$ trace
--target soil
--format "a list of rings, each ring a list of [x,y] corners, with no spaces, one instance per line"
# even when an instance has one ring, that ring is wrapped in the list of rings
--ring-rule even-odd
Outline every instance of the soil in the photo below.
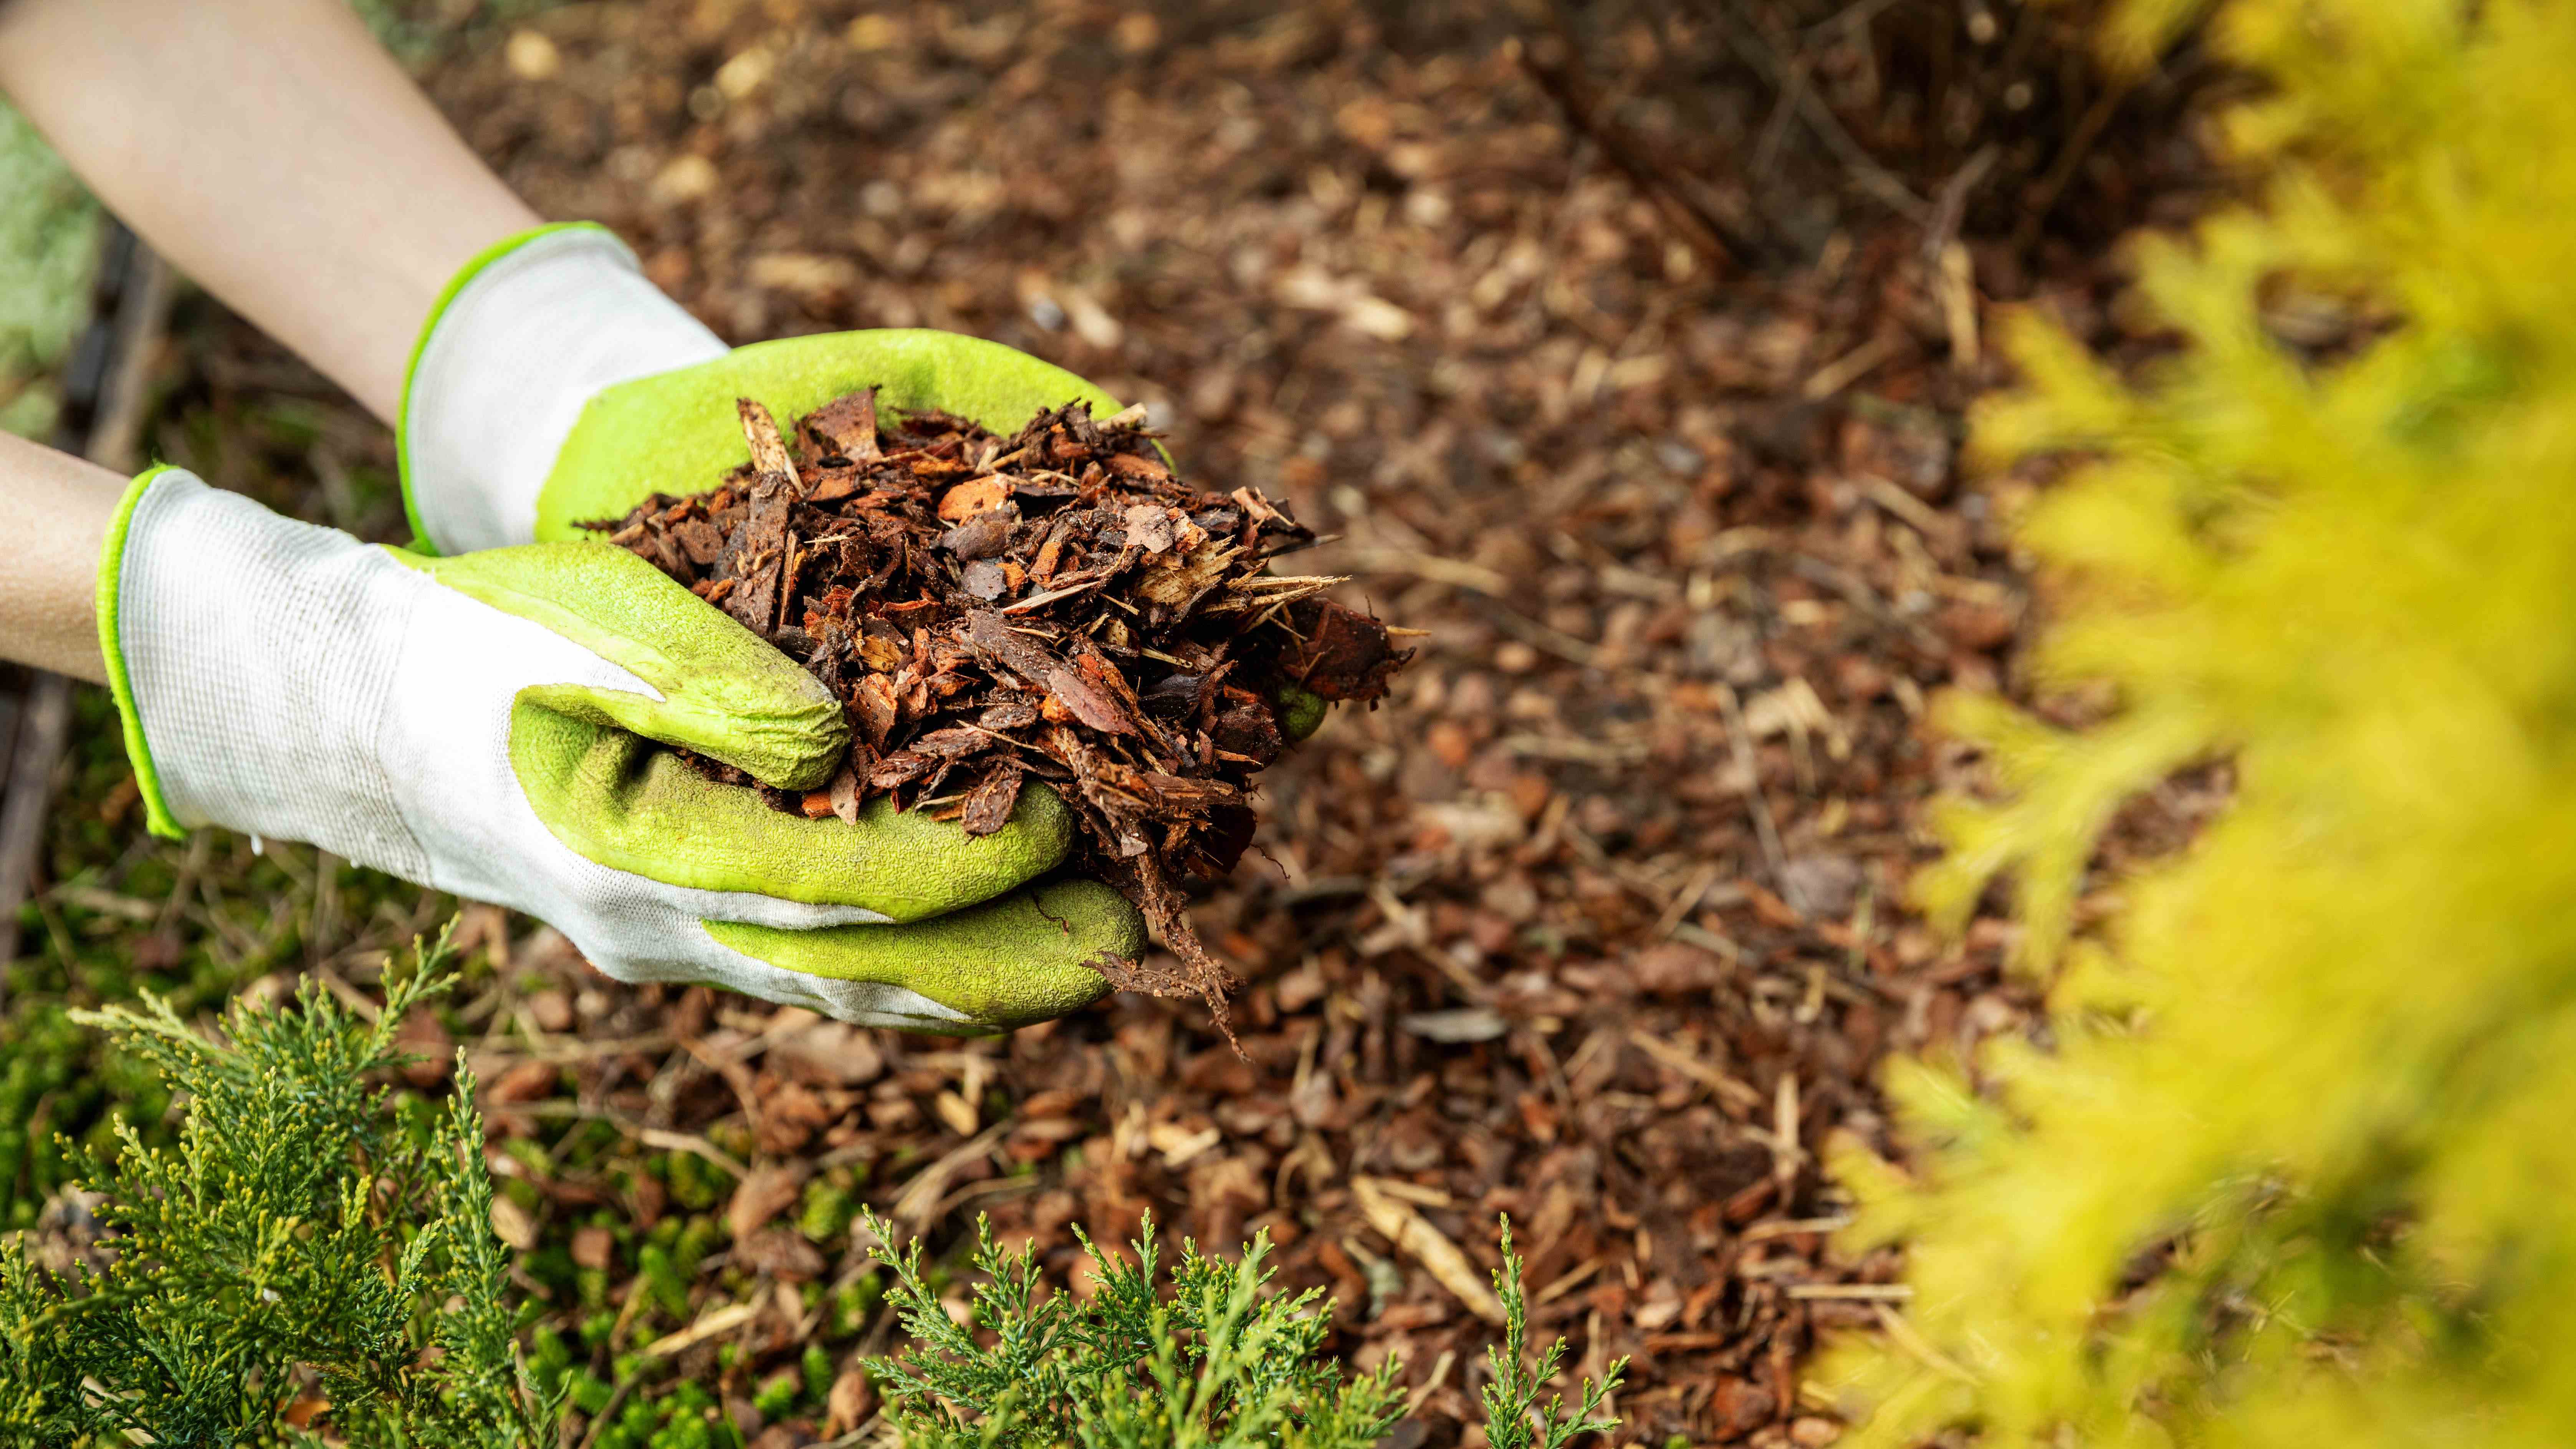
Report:
[[[1233,1040],[1224,996],[1233,979],[1191,928],[1175,883],[1225,878],[1256,829],[1252,779],[1313,723],[1290,720],[1291,699],[1374,706],[1411,656],[1376,619],[1320,596],[1343,579],[1273,573],[1272,560],[1312,547],[1316,536],[1258,491],[1203,492],[1175,476],[1137,410],[1099,421],[1082,402],[1042,411],[1007,439],[935,408],[882,419],[872,387],[831,401],[796,422],[794,447],[762,403],[737,400],[749,458],[715,488],[680,498],[655,493],[624,516],[585,525],[654,565],[802,663],[844,702],[857,736],[833,780],[809,793],[766,788],[741,770],[689,754],[714,779],[759,790],[776,809],[851,821],[875,797],[988,836],[1007,824],[1027,780],[1043,781],[1073,808],[1089,848],[1078,863],[1123,885],[1182,963],[1176,978],[1122,960],[1098,963],[1111,981],[1159,995],[1197,994]]]
[[[426,1051],[460,1034],[476,1058],[544,1321],[607,1363],[728,1304],[751,1316],[674,1360],[717,1385],[761,1449],[854,1429],[873,1407],[848,1358],[893,1330],[834,1310],[866,1261],[824,1206],[847,1191],[946,1246],[980,1212],[1084,1286],[1072,1225],[1120,1242],[1144,1221],[1219,1249],[1268,1231],[1286,1284],[1334,1294],[1335,1349],[1364,1364],[1400,1356],[1416,1397],[1398,1449],[1476,1442],[1485,1323],[1425,1233],[1490,1268],[1500,1212],[1529,1256],[1536,1331],[1567,1334],[1582,1372],[1632,1355],[1623,1442],[1814,1446],[1840,1431],[1800,1368],[1827,1335],[1877,1331],[1904,1311],[1897,1256],[1837,1247],[1846,1202],[1818,1164],[1841,1141],[1900,1157],[1875,1080],[1892,1054],[1961,1058],[1985,1037],[2030,1031],[2035,990],[2002,970],[2012,928],[1994,911],[1943,943],[1903,905],[1929,798],[1981,776],[1926,720],[1940,689],[2015,688],[2033,606],[2004,525],[2036,475],[1962,485],[1966,409],[2009,375],[1995,345],[2004,302],[2045,310],[2095,346],[2129,345],[2109,239],[2202,204],[2188,49],[2139,82],[2105,80],[2075,38],[2087,6],[1760,0],[1730,7],[1430,5],[867,5],[772,0],[562,6],[462,31],[424,80],[469,141],[548,216],[598,218],[634,244],[649,275],[732,342],[859,326],[941,326],[1023,347],[1137,403],[1190,473],[1256,489],[1336,541],[1302,558],[1341,603],[1430,631],[1378,711],[1347,711],[1269,770],[1248,864],[1189,906],[1195,929],[1244,972],[1235,1056],[1199,1004],[1132,993],[998,1042],[866,1033],[725,996],[604,982],[553,934],[476,907],[469,939],[499,970],[458,1014],[414,1027]],[[308,375],[237,332],[198,346],[154,451],[235,486],[271,488],[325,454],[385,468],[386,447]],[[715,1218],[683,1316],[638,1290],[638,1241]],[[830,1400],[763,1423],[750,1396],[815,1343],[841,1374]],[[382,910],[312,951],[341,970],[425,917]],[[395,509],[325,470],[304,503],[345,523]],[[312,397],[241,445],[213,419],[282,394]],[[245,900],[204,937],[228,952],[262,928]],[[2217,793],[2180,786],[2163,805],[2188,817]]]

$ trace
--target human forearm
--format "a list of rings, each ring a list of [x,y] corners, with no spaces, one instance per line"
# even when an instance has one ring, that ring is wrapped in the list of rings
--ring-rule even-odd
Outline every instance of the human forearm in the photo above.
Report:
[[[395,414],[411,345],[440,290],[478,250],[536,223],[535,215],[480,163],[339,0],[13,0],[0,4],[0,84],[110,207],[171,262],[390,420]]]
[[[105,535],[128,480],[94,464],[0,432],[0,517],[8,518],[15,537],[13,566],[0,573],[0,657],[98,683],[106,679],[96,622],[98,560]]]

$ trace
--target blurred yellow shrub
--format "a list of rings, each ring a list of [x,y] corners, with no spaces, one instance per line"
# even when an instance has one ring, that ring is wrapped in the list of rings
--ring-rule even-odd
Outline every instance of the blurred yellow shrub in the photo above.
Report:
[[[1842,1348],[1824,1377],[1869,1417],[1856,1442],[1903,1446],[1945,1426],[1981,1427],[1986,1445],[2570,1445],[2576,1435],[2576,729],[2576,7],[2537,0],[2227,0],[2210,22],[2229,54],[2273,82],[2228,133],[2271,177],[2263,204],[2137,247],[2138,287],[2187,344],[2132,385],[2033,318],[2012,335],[2028,384],[1981,414],[1975,436],[1990,461],[2065,451],[2085,461],[2033,509],[2020,535],[2054,577],[2059,618],[2038,654],[2046,678],[2114,685],[2121,711],[2101,728],[2065,733],[1989,699],[1951,702],[1950,728],[1984,745],[2004,797],[1946,812],[1947,858],[1919,883],[1923,904],[1955,923],[1999,875],[2018,892],[2024,966],[2054,974],[2051,1046],[2005,1043],[1978,1061],[1981,1091],[1928,1066],[1890,1079],[1918,1153],[1913,1176],[1851,1151],[1838,1164],[1863,1203],[1855,1239],[1909,1243],[1914,1300],[1888,1340]],[[2097,836],[2115,807],[2186,762],[2233,758],[2235,801],[2184,855],[2118,887],[2124,907],[2104,932],[2071,941],[2070,919]],[[2112,37],[2134,55],[2183,4],[2133,5]]]

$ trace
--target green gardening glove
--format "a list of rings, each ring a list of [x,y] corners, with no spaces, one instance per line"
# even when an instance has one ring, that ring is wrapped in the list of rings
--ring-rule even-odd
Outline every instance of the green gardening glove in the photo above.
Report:
[[[1078,399],[1114,412],[1109,396],[1068,373],[996,344],[936,332],[900,331],[802,337],[732,351],[642,279],[625,247],[596,226],[546,227],[491,249],[453,283],[425,329],[407,383],[400,430],[405,492],[420,548],[444,554],[585,538],[579,522],[624,514],[648,494],[700,492],[746,456],[735,399],[751,396],[784,420],[870,384],[895,409],[939,407],[995,428],[1014,430],[1039,409]],[[1075,932],[1037,908],[964,909],[1061,862],[1074,834],[1070,811],[1043,787],[1024,790],[1001,872],[962,870],[980,846],[956,827],[873,806],[854,824],[786,818],[747,792],[708,785],[679,762],[643,749],[633,721],[555,714],[610,733],[584,751],[630,751],[660,781],[655,802],[635,801],[624,836],[585,835],[549,820],[550,832],[576,850],[617,862],[642,843],[680,839],[740,861],[729,888],[790,897],[818,860],[865,863],[878,884],[922,903],[903,932],[780,921],[707,927],[718,943],[789,978],[839,979],[862,956],[877,975],[955,994],[971,976],[998,998],[1048,1003],[1046,1012],[1015,1006],[1012,1021],[1074,1008],[1108,988],[1094,972],[1076,993],[1050,978],[1043,988],[1008,981],[1112,948],[1132,960],[1143,945],[1142,920],[1108,888],[1084,881],[1051,888],[1088,904]],[[703,617],[722,616],[669,586]],[[753,850],[751,840],[778,841],[778,851]],[[953,954],[971,946],[971,970]]]
[[[1134,908],[1109,887],[1081,879],[1032,885],[1064,859],[1074,822],[1056,797],[1030,790],[1002,830],[982,838],[877,804],[852,823],[775,812],[751,789],[719,784],[652,740],[689,749],[785,789],[813,788],[831,778],[849,741],[842,706],[792,661],[631,553],[596,542],[533,544],[431,559],[288,520],[172,469],[139,479],[113,529],[102,567],[102,639],[154,828],[213,824],[317,845],[459,895],[516,907],[555,924],[603,971],[622,980],[708,982],[864,1023],[968,1035],[1001,1030],[1075,1010],[1108,990],[1094,963],[1137,957],[1145,942]]]

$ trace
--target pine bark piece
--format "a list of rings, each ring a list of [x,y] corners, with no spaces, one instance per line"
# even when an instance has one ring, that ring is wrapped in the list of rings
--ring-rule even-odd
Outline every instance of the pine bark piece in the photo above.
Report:
[[[871,746],[883,747],[898,723],[899,711],[891,679],[886,674],[872,673],[860,680],[850,699],[850,707],[862,734]]]
[[[1215,748],[1260,766],[1267,766],[1283,752],[1285,745],[1274,714],[1266,709],[1255,706],[1239,706],[1217,715],[1207,731]]]
[[[1387,679],[1413,657],[1414,650],[1394,650],[1386,627],[1377,620],[1329,600],[1317,598],[1301,602],[1289,611],[1302,639],[1285,661],[1292,680],[1325,700],[1370,702],[1384,695]]]
[[[748,516],[729,544],[719,572],[729,563],[732,575],[743,581],[722,605],[730,615],[766,638],[778,626],[782,588],[792,546],[788,531],[791,508],[801,495],[796,472],[774,419],[763,405],[751,398],[739,398],[736,404],[756,476],[750,490]]]
[[[829,402],[804,419],[801,428],[818,448],[820,457],[841,457],[857,464],[880,458],[874,386]]]
[[[1012,815],[1025,778],[1025,771],[1016,765],[1008,765],[990,774],[967,795],[961,823],[969,835],[989,835],[1003,828]]]
[[[1481,1272],[1457,1245],[1439,1232],[1417,1210],[1385,1189],[1377,1179],[1362,1176],[1351,1179],[1353,1196],[1368,1221],[1400,1254],[1419,1263],[1438,1283],[1477,1316],[1496,1326],[1506,1323],[1506,1311]]]
[[[782,484],[791,491],[799,491],[796,469],[774,418],[765,406],[753,398],[737,398],[737,411],[749,447],[752,466],[760,478],[754,489],[774,484]]]
[[[954,522],[961,522],[1000,507],[1010,497],[1010,484],[999,477],[986,477],[958,484],[943,495],[937,509],[938,518]]]
[[[668,535],[680,548],[690,563],[701,567],[713,564],[721,554],[724,546],[724,538],[713,525],[703,518],[689,518],[672,525]]]
[[[1133,734],[1135,724],[1112,696],[1042,647],[1018,634],[996,614],[981,610],[969,617],[968,640],[977,652],[1046,692],[1047,697],[1061,704],[1066,715],[1103,734]]]

